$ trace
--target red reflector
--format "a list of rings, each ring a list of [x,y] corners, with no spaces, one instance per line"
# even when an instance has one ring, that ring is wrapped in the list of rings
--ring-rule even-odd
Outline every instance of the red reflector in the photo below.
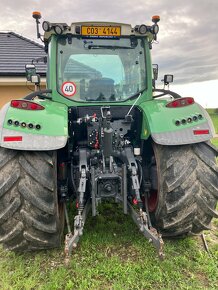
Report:
[[[33,104],[33,102],[30,106],[30,107],[32,110],[36,110],[37,108],[37,104]]]
[[[193,131],[194,135],[200,135],[209,134],[209,130],[195,130]]]
[[[179,107],[179,102],[175,101],[172,103],[172,107]]]
[[[134,205],[137,205],[138,203],[138,201],[135,197],[132,202],[133,202]]]
[[[192,98],[188,98],[187,100],[188,104],[193,104],[194,103],[194,99]]]
[[[175,108],[182,107],[190,105],[194,103],[194,99],[190,97],[185,97],[187,98],[181,98],[173,101],[167,104],[166,107],[171,108]]]
[[[25,110],[44,110],[44,107],[36,103],[30,101],[24,100],[12,100],[11,103],[11,107],[12,107]]]
[[[18,107],[19,106],[19,102],[15,100],[11,101],[11,106],[14,107]]]
[[[22,136],[7,136],[5,137],[4,138],[4,142],[11,142],[18,141],[22,141]]]

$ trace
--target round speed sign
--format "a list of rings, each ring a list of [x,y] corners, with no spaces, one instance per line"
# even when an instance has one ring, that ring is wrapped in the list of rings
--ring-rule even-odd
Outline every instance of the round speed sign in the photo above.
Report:
[[[69,97],[71,97],[75,95],[76,93],[76,84],[73,82],[64,82],[62,85],[61,90],[64,96]]]

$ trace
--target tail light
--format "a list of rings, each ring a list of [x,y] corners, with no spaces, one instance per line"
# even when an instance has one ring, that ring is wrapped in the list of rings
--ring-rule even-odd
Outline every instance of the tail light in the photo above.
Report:
[[[11,107],[20,109],[29,110],[43,110],[46,109],[42,106],[34,102],[23,100],[12,100],[11,103]]]
[[[187,98],[183,98],[177,99],[167,104],[166,107],[171,108],[177,108],[186,106],[194,104],[194,99],[190,97],[185,97]]]

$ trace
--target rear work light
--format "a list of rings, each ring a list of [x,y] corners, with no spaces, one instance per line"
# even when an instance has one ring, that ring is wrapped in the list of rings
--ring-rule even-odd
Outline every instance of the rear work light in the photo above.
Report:
[[[183,98],[177,99],[167,104],[166,107],[171,108],[177,108],[186,106],[194,104],[194,99],[190,97],[185,97],[187,98]]]
[[[30,101],[22,100],[12,100],[11,103],[11,107],[19,109],[28,110],[43,110],[46,109],[42,106],[36,103]]]

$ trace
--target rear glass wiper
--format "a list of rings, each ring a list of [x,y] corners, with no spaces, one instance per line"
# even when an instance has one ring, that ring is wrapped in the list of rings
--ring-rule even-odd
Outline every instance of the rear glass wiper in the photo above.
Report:
[[[116,49],[134,49],[135,47],[124,46],[120,46],[106,45],[96,45],[90,44],[92,45],[88,45],[87,48],[90,49],[113,49],[111,50]]]

